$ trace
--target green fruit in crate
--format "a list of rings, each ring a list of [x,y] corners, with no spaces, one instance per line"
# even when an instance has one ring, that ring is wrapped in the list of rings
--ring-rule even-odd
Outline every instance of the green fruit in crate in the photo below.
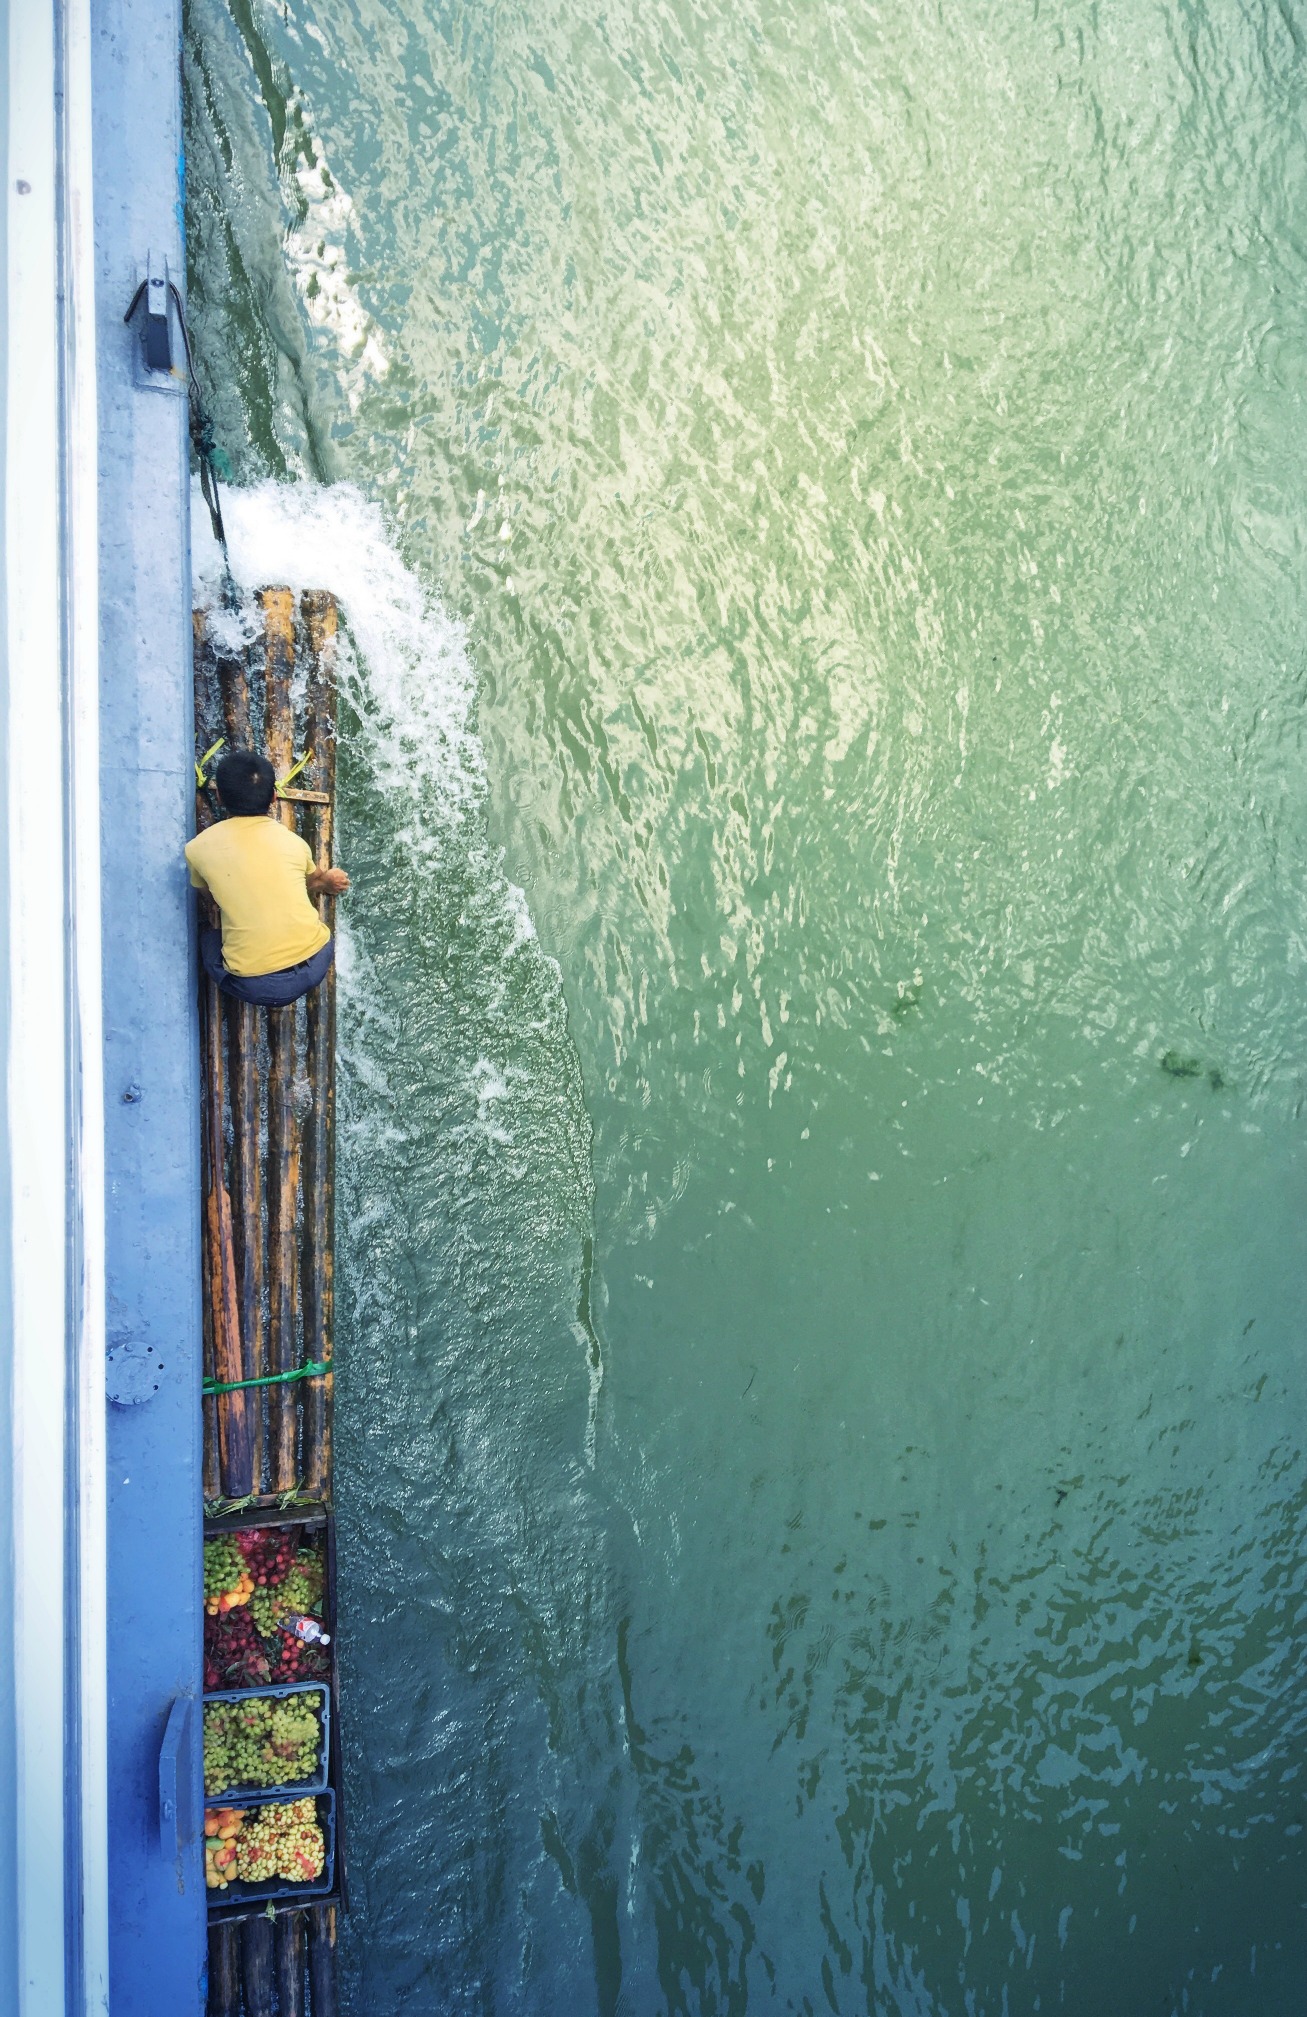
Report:
[[[233,1538],[223,1536],[205,1542],[203,1547],[204,1591],[206,1598],[220,1595],[237,1585],[244,1571],[244,1560]]]
[[[325,1861],[325,1842],[317,1818],[315,1800],[309,1799],[261,1808],[248,1815],[237,1842],[239,1878],[244,1882],[267,1882],[277,1878],[290,1883],[314,1881],[321,1874]]]
[[[315,1614],[320,1608],[323,1585],[323,1569],[320,1556],[314,1551],[305,1549],[299,1552],[290,1571],[281,1582],[253,1590],[250,1599],[250,1608],[260,1633],[266,1638],[272,1637],[280,1618],[294,1614]]]
[[[254,1578],[249,1572],[242,1552],[234,1538],[225,1536],[205,1542],[203,1551],[204,1565],[204,1606],[206,1615],[214,1616],[247,1603],[255,1587]]]
[[[238,1703],[208,1701],[203,1709],[204,1788],[209,1795],[230,1786],[271,1786],[311,1778],[318,1767],[323,1697],[316,1693],[279,1701],[259,1696]]]

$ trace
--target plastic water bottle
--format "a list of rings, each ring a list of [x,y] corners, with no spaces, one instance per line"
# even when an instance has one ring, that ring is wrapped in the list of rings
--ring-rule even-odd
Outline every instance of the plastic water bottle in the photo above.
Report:
[[[298,1614],[291,1614],[280,1621],[282,1629],[300,1642],[309,1645],[317,1644],[324,1647],[330,1644],[330,1637],[315,1618]]]

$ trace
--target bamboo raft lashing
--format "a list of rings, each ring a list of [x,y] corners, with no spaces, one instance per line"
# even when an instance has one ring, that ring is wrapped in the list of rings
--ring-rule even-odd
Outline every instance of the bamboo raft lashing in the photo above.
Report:
[[[332,1373],[333,1323],[335,969],[303,1003],[266,1011],[223,996],[207,978],[201,982],[202,1104],[205,1169],[204,1282],[206,1384],[216,1388],[203,1401],[206,1536],[249,1525],[322,1527],[327,1571],[324,1608],[335,1645],[335,1557],[332,1506]],[[234,610],[195,612],[196,761],[218,742],[267,753],[279,780],[295,775],[275,811],[308,841],[318,868],[330,867],[334,834],[336,606],[331,594],[270,587]],[[335,1883],[330,1895],[239,1907],[211,1893],[208,2017],[335,2017],[336,1914],[345,1901],[338,1673],[333,1649],[330,1786],[335,1800]],[[218,814],[210,791],[197,774],[197,824],[204,827]],[[334,924],[334,903],[318,900],[326,923]]]

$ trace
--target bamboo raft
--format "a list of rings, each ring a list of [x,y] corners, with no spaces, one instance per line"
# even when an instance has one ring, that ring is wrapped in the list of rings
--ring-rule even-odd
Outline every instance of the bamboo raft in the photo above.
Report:
[[[332,1639],[329,1775],[336,1815],[335,1880],[330,1895],[304,1903],[230,1905],[210,1892],[207,2017],[336,2017],[336,1916],[346,1906],[341,1791],[332,1475],[335,1019],[335,970],[305,1000],[286,1008],[264,1009],[224,996],[206,975],[200,981],[205,1386],[229,1387],[203,1398],[203,1480],[206,1539],[246,1527],[290,1526],[321,1539],[325,1549],[324,1619]],[[331,866],[334,820],[337,609],[331,594],[268,587],[240,610],[194,612],[194,661],[198,831],[219,814],[200,765],[216,744],[257,749],[269,756],[281,784],[279,816],[309,843],[318,869]],[[324,896],[319,911],[334,929],[334,902]]]

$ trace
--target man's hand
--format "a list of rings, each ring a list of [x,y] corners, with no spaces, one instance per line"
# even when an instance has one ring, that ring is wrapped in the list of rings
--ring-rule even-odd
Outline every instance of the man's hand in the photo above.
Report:
[[[315,898],[321,895],[338,896],[348,890],[350,883],[347,873],[340,867],[311,872],[306,879],[307,890],[310,897]]]

